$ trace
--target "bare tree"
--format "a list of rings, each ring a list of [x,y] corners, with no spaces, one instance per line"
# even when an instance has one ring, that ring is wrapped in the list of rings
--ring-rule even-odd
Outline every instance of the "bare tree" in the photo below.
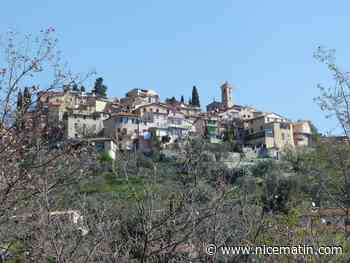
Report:
[[[10,250],[14,245],[22,247],[28,254],[28,258],[40,263],[54,252],[47,244],[52,236],[46,227],[42,227],[44,222],[51,222],[50,213],[55,210],[64,209],[64,199],[60,191],[67,189],[76,184],[88,165],[85,161],[87,157],[94,158],[92,153],[85,146],[78,144],[65,144],[59,149],[51,149],[46,135],[39,125],[42,112],[36,109],[37,102],[42,94],[84,79],[79,75],[74,75],[67,69],[67,65],[61,62],[60,52],[57,47],[57,40],[54,33],[55,28],[49,28],[40,32],[39,36],[23,35],[11,31],[1,36],[0,47],[0,142],[0,245]],[[49,78],[52,73],[51,83],[45,82],[46,89],[40,88],[40,80]],[[25,87],[32,87],[25,89],[25,97],[29,100],[23,101],[19,93]],[[31,221],[27,218],[36,218]]]
[[[335,50],[329,50],[319,47],[315,53],[314,56],[317,60],[326,65],[328,69],[331,73],[334,80],[334,85],[327,88],[319,84],[318,86],[321,92],[321,95],[315,99],[319,104],[322,110],[328,112],[328,117],[332,116],[336,117],[340,126],[341,126],[345,136],[350,137],[350,77],[349,72],[345,72],[341,70],[338,66],[335,61]]]

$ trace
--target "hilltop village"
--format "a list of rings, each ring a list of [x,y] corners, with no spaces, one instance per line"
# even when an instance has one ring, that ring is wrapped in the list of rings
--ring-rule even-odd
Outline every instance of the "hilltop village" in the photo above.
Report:
[[[143,89],[133,89],[127,92],[125,97],[110,99],[106,97],[106,88],[103,84],[103,78],[96,79],[95,88],[90,92],[85,92],[85,87],[67,86],[61,91],[46,91],[39,94],[35,109],[28,113],[25,128],[31,131],[38,130],[47,135],[52,142],[56,142],[63,138],[75,140],[87,139],[94,142],[97,148],[109,152],[113,159],[117,150],[127,150],[138,149],[144,152],[151,151],[155,139],[161,147],[167,147],[189,136],[200,136],[206,138],[213,143],[219,143],[225,140],[230,140],[242,147],[250,148],[261,156],[268,156],[278,158],[279,152],[286,147],[308,146],[311,140],[312,126],[311,121],[298,121],[294,122],[274,112],[264,112],[249,106],[243,106],[235,103],[232,93],[234,88],[227,82],[223,83],[218,89],[221,93],[221,101],[214,101],[206,106],[206,112],[201,111],[197,89],[193,86],[192,97],[186,104],[182,96],[179,101],[174,97],[161,102],[159,94],[155,91]],[[25,95],[19,94],[20,100],[24,99]]]

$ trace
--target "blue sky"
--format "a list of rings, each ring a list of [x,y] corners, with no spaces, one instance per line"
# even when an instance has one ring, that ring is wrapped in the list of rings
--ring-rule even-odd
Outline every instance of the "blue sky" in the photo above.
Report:
[[[335,120],[325,120],[324,115],[313,101],[313,97],[318,96],[317,83],[331,83],[331,78],[325,67],[314,60],[312,54],[319,45],[337,49],[338,63],[345,69],[349,69],[350,53],[348,38],[350,1],[263,1],[195,1],[156,1],[152,0],[142,1],[92,1],[72,0],[50,1],[46,0],[24,1],[14,0],[1,3],[0,33],[12,29],[25,33],[35,33],[52,25],[57,29],[61,50],[74,72],[84,72],[94,69],[104,78],[111,96],[123,96],[127,90],[134,88],[150,88],[159,92],[162,98],[185,95],[186,100],[190,95],[193,84],[198,87],[202,106],[206,105],[215,98],[220,99],[219,85],[226,80],[235,85],[234,99],[238,104],[252,105],[262,110],[276,112],[293,119],[311,119],[324,133],[337,127]]]

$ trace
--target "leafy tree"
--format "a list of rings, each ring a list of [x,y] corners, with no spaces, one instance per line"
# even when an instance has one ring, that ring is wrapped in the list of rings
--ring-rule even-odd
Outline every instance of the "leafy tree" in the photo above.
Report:
[[[176,103],[177,101],[175,97],[174,96],[170,98],[166,98],[166,102],[171,104],[172,103]]]
[[[265,212],[282,213],[288,213],[289,207],[288,209],[288,204],[292,190],[292,182],[287,178],[278,178],[278,176],[272,173],[267,179],[265,188],[265,192],[262,197],[263,208]]]
[[[234,128],[232,127],[230,127],[225,130],[223,139],[226,143],[227,142],[233,143],[235,139],[235,135]]]
[[[79,91],[78,85],[75,83],[74,82],[72,89],[72,90],[77,92],[78,91]]]
[[[350,202],[350,161],[350,145],[347,140],[339,141],[331,136],[320,140],[316,130],[313,128],[313,135],[315,142],[313,149],[301,152],[296,151],[287,153],[284,157],[286,161],[290,164],[292,170],[302,182],[303,195],[312,200],[316,206],[322,208],[329,207],[333,207],[344,210],[345,217],[344,222],[345,233],[344,238],[348,239],[350,235],[349,227],[350,223],[350,216],[349,212]],[[318,85],[321,94],[315,100],[326,114],[327,117],[335,117],[337,120],[345,138],[349,138],[350,132],[350,82],[349,73],[341,71],[335,61],[334,50],[329,50],[319,47],[314,55],[317,60],[325,65],[333,76],[335,83],[329,87]],[[263,203],[270,204],[266,207],[280,207],[271,201],[266,195]],[[281,193],[276,196],[282,196],[282,200],[286,200]],[[276,192],[280,187],[275,185]],[[287,189],[281,192],[287,193]]]
[[[107,86],[103,84],[103,79],[104,78],[100,77],[96,79],[93,90],[94,91],[96,95],[103,97],[106,97],[107,95]]]

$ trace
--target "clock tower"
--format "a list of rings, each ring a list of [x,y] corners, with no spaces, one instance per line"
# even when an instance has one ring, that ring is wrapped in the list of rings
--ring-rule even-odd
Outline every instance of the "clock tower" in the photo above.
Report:
[[[222,106],[226,109],[230,108],[234,105],[233,102],[232,97],[232,93],[233,87],[226,81],[221,87],[221,92],[222,98],[221,103],[222,101]]]

